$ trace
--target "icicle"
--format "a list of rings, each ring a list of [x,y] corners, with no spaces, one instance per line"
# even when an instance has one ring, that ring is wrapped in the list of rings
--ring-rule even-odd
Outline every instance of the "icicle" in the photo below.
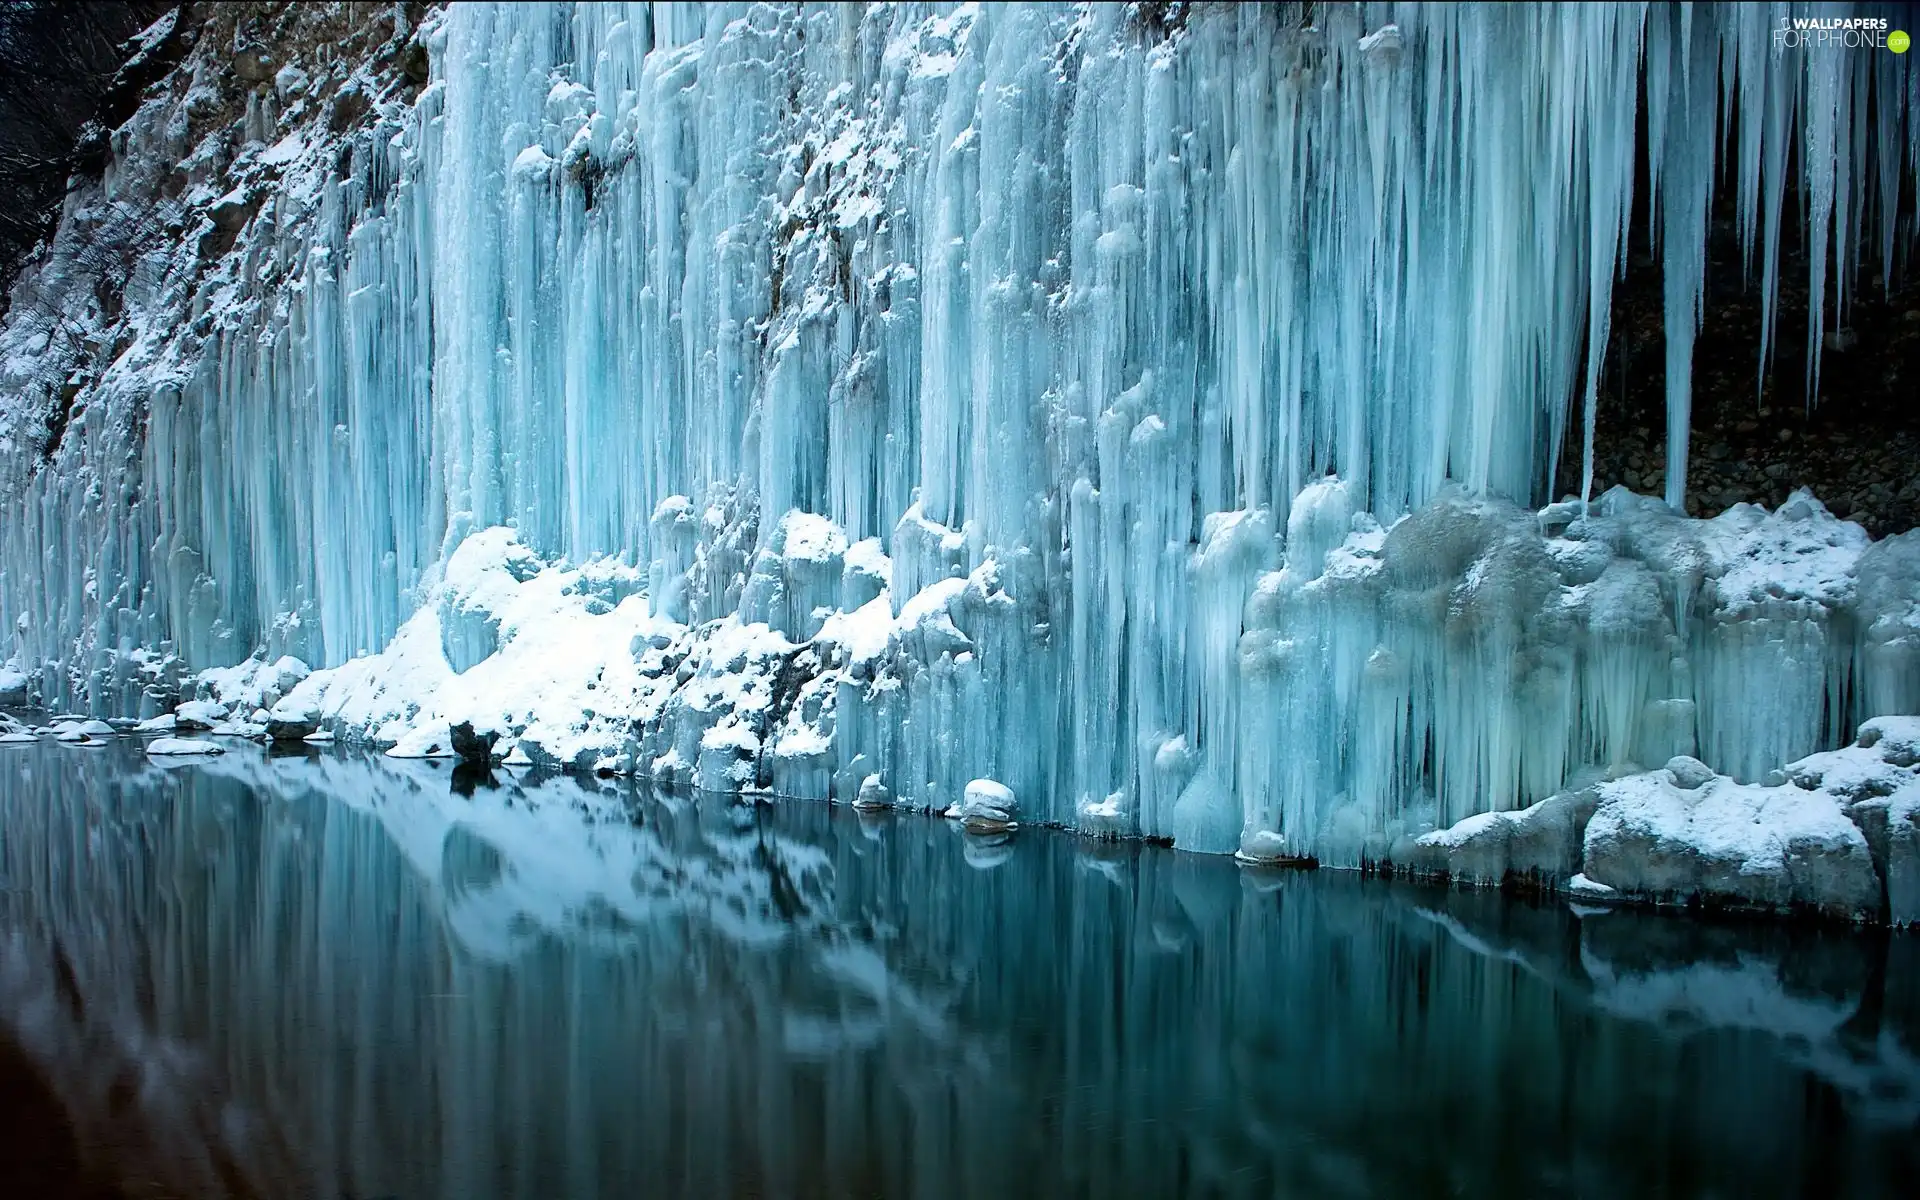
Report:
[[[1700,322],[1706,260],[1707,219],[1711,203],[1718,90],[1715,78],[1720,56],[1711,29],[1694,32],[1690,6],[1654,17],[1649,40],[1647,78],[1650,112],[1659,114],[1657,142],[1653,117],[1649,119],[1650,155],[1658,155],[1659,168],[1650,168],[1650,186],[1655,186],[1655,203],[1649,207],[1661,216],[1660,246],[1663,259],[1667,433],[1665,500],[1676,511],[1684,510],[1692,398],[1693,346]]]

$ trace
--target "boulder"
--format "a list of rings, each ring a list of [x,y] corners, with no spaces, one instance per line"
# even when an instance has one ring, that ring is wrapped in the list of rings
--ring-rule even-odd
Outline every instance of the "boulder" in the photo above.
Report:
[[[1779,774],[1798,791],[1831,797],[1863,834],[1881,882],[1886,920],[1895,925],[1920,924],[1920,814],[1920,717],[1880,717],[1864,722],[1854,745],[1805,757],[1790,764]]]
[[[1847,815],[1859,827],[1870,848],[1873,862],[1884,883],[1885,913],[1888,923],[1897,926],[1920,926],[1920,782],[1887,796],[1871,797],[1847,806]]]
[[[1684,755],[1676,755],[1667,762],[1665,768],[1674,786],[1684,790],[1695,790],[1715,779],[1715,772],[1699,759]]]
[[[1879,911],[1880,889],[1867,839],[1831,794],[1789,786],[1744,785],[1719,775],[1693,789],[1680,787],[1665,769],[1599,784],[1598,803],[1585,831],[1582,872],[1588,879],[1635,898],[1663,902],[1696,901],[1772,909],[1807,908],[1849,919],[1872,919]]]
[[[1920,716],[1880,716],[1863,722],[1858,732],[1857,747],[1875,750],[1881,760],[1893,766],[1909,768],[1920,766]]]
[[[174,728],[180,731],[206,731],[227,721],[229,714],[227,707],[215,701],[194,700],[182,703],[176,707]]]
[[[959,820],[968,830],[978,832],[998,832],[1017,828],[1017,800],[1012,790],[1000,782],[987,778],[977,778],[966,784],[962,800],[949,808],[944,815]]]
[[[262,723],[270,740],[277,742],[293,742],[302,741],[319,731],[320,720],[318,713],[309,711],[288,711],[277,709],[268,713]]]
[[[238,233],[252,218],[259,205],[258,200],[243,191],[237,190],[220,197],[209,209],[208,216],[216,228],[227,233]]]
[[[1251,866],[1306,865],[1301,856],[1290,852],[1285,837],[1276,831],[1251,829],[1243,832],[1234,857],[1237,862]]]
[[[1569,879],[1580,867],[1582,838],[1598,801],[1593,788],[1558,793],[1522,810],[1476,814],[1449,828],[1424,834],[1414,842],[1412,869],[1421,874],[1447,874],[1458,881],[1497,887],[1510,876],[1557,882]]]
[[[867,775],[860,784],[853,806],[857,809],[874,811],[890,807],[892,803],[890,791],[882,781],[880,775],[876,773]]]
[[[277,72],[273,58],[263,49],[257,46],[250,46],[234,52],[232,63],[235,76],[242,81],[249,84],[267,83],[273,80]]]
[[[489,730],[483,733],[476,730],[471,722],[463,721],[450,725],[449,732],[452,749],[464,761],[481,765],[489,764],[492,760],[494,747],[500,737],[497,731]]]

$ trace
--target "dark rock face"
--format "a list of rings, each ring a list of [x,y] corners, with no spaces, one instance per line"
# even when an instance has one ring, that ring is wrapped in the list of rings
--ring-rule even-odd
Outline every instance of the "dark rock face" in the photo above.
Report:
[[[191,22],[177,21],[151,44],[137,50],[131,39],[172,6],[152,0],[79,4],[19,0],[0,7],[0,144],[7,151],[0,159],[0,285],[10,285],[15,267],[58,220],[65,183],[73,172],[95,172],[104,164],[110,131],[134,112],[146,87],[166,73],[184,52]],[[0,311],[10,302],[8,289],[0,286]]]
[[[1809,485],[1835,515],[1858,522],[1877,538],[1920,525],[1920,354],[1920,284],[1896,271],[1888,287],[1869,249],[1850,283],[1853,295],[1836,316],[1831,262],[1817,387],[1810,391],[1808,263],[1796,221],[1785,221],[1770,366],[1760,369],[1763,295],[1759,263],[1747,268],[1731,201],[1722,196],[1711,232],[1702,322],[1695,351],[1686,507],[1693,516],[1713,515],[1740,501],[1778,507],[1795,488]],[[1661,264],[1644,245],[1644,210],[1635,216],[1633,252],[1613,297],[1612,328],[1597,414],[1595,497],[1616,483],[1654,496],[1664,491],[1666,474],[1665,347]],[[1580,493],[1582,436],[1577,399],[1552,492],[1555,498]]]
[[[254,84],[272,82],[277,66],[271,54],[260,46],[249,46],[235,53],[232,60],[232,66],[235,76],[243,82]]]
[[[461,722],[450,726],[449,730],[452,749],[464,761],[484,765],[491,761],[493,749],[499,737],[498,731],[477,732],[471,722]]]

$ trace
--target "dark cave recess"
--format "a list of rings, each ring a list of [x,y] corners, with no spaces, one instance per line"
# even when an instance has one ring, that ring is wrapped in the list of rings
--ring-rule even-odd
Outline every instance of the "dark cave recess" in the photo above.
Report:
[[[1864,257],[1848,303],[1836,314],[1831,263],[1825,289],[1828,302],[1817,392],[1807,392],[1809,270],[1803,246],[1791,232],[1782,248],[1772,356],[1763,376],[1760,360],[1763,291],[1758,263],[1747,269],[1736,225],[1724,200],[1710,233],[1703,316],[1693,362],[1693,413],[1685,504],[1690,515],[1711,516],[1740,501],[1776,507],[1796,488],[1807,485],[1838,516],[1858,522],[1877,538],[1920,526],[1920,286],[1897,268],[1887,288],[1877,261]],[[1645,243],[1641,217],[1623,279],[1616,283],[1609,345],[1597,414],[1594,497],[1617,483],[1654,496],[1664,491],[1666,451],[1665,346],[1661,263]],[[1576,402],[1553,491],[1556,497],[1580,493],[1581,431]]]

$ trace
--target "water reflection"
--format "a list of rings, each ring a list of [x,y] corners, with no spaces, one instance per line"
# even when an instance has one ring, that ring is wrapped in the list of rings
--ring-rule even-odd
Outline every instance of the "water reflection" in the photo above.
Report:
[[[1905,1194],[1920,1106],[1920,950],[1911,939],[1772,927],[1727,928],[1381,885],[1338,874],[1254,876],[1222,860],[1030,832],[990,845],[935,821],[795,803],[766,809],[657,796],[610,782],[519,779],[342,755],[272,757],[243,747],[218,760],[156,767],[127,745],[103,753],[35,745],[0,754],[0,1018],[53,1082],[83,1135],[125,1179],[162,1179],[182,1194],[434,1197],[680,1195],[1686,1195]]]

